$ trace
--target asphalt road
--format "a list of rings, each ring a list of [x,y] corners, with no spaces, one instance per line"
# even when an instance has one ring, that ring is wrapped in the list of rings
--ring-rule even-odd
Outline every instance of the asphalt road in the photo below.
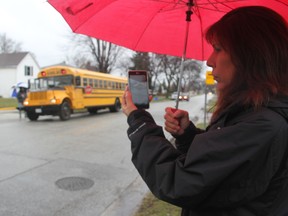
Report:
[[[73,115],[69,121],[60,121],[58,117],[40,117],[38,121],[32,122],[25,118],[20,119],[17,110],[11,111],[0,111],[0,200],[0,215],[7,216],[114,216],[130,216],[136,211],[143,197],[148,190],[136,171],[131,162],[130,144],[126,134],[127,127],[126,118],[122,113],[111,113],[105,110],[97,115],[91,115],[84,113]],[[190,102],[180,102],[179,108],[189,110],[191,119],[200,121],[203,116],[204,96],[190,98]],[[176,106],[174,101],[151,103],[150,111],[158,124],[163,125],[164,108],[168,106]],[[170,134],[166,134],[169,140]]]

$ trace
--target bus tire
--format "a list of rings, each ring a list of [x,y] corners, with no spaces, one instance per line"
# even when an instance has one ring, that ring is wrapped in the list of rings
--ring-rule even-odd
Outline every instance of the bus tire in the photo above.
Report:
[[[113,106],[109,107],[110,112],[119,112],[121,108],[121,104],[119,98],[116,98],[115,102]]]
[[[59,114],[59,118],[63,121],[69,120],[71,116],[71,109],[69,104],[68,101],[65,101],[61,104]]]
[[[39,117],[39,114],[38,114],[34,112],[27,112],[27,116],[30,121],[37,121]]]

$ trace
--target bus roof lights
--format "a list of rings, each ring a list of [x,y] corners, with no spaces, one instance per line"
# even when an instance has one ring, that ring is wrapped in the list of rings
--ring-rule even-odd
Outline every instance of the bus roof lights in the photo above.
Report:
[[[67,73],[65,69],[61,69],[61,74],[63,74],[63,75]]]
[[[45,77],[47,75],[45,71],[41,71],[41,76]]]

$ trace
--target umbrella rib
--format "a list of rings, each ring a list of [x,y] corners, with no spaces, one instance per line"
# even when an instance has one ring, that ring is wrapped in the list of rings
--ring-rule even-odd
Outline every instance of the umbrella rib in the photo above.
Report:
[[[86,23],[91,19],[92,19],[94,15],[90,15],[92,16],[85,18],[87,19],[82,22],[77,26],[73,29],[72,28],[73,32],[75,32],[76,33],[78,29],[78,28],[82,26]],[[93,5],[93,4],[94,3],[90,4],[88,6],[87,5],[85,9]],[[114,3],[112,2],[111,2],[106,5],[110,5]],[[102,8],[102,9],[97,12],[99,12],[103,10],[105,8]],[[67,9],[66,10],[67,12]]]
[[[179,0],[176,2],[166,1],[168,0],[164,1],[166,0],[150,0],[148,1],[161,2],[166,3],[167,7],[169,5],[174,5],[171,7],[168,8],[170,9],[164,9],[164,7],[160,10],[163,11],[167,11],[175,9],[177,6],[181,6],[178,8],[183,8],[185,7],[186,9],[187,5],[186,6],[187,2],[180,0]]]
[[[286,6],[288,6],[288,3],[286,3],[281,0],[274,0]]]
[[[168,11],[173,9],[171,8],[170,8],[166,10],[167,5],[168,5],[172,2],[162,0],[162,1],[157,0],[153,0],[151,1],[160,2],[164,2],[169,4],[166,5],[164,6],[157,11],[152,15],[150,19],[146,24],[146,26],[141,33],[140,36],[134,46],[134,50],[136,48],[139,43],[139,42],[144,34],[144,33],[154,18],[156,14],[160,13],[162,11]],[[187,2],[184,4],[180,4],[179,2],[185,3],[183,2],[185,1],[179,0],[178,1],[178,3],[173,2],[173,8],[177,7],[176,6],[176,5],[180,5],[184,7],[184,6],[187,7]]]
[[[193,8],[201,8],[207,10],[213,11],[226,12],[229,10],[234,9],[228,5],[228,4],[232,2],[247,1],[247,0],[209,0],[208,1],[207,3],[198,3],[197,1],[193,1],[194,4]],[[167,5],[172,4],[175,6],[168,9],[167,8],[167,11],[169,10],[176,9],[174,8],[178,5],[184,8],[185,7],[187,7],[187,2],[182,0],[178,0],[177,2],[172,2],[168,0],[152,0],[150,1],[161,2],[167,3]],[[227,8],[227,10],[220,10],[218,6],[217,8],[217,5],[221,5]],[[275,0],[280,2],[282,0]],[[284,4],[285,3],[281,2],[282,3]],[[166,11],[166,10],[164,10],[162,11]],[[212,9],[211,7],[212,5]]]
[[[144,32],[145,32],[147,28],[150,24],[154,18],[156,14],[160,13],[160,12],[172,10],[172,8],[166,9],[167,5],[170,5],[168,4],[164,6],[157,11],[156,10],[152,16],[151,16],[149,20],[146,24],[145,29],[144,27],[142,31],[140,35],[139,33],[140,36],[134,46],[134,50],[136,48],[139,43],[139,42],[144,34]],[[173,6],[175,9],[176,5],[182,5],[177,3],[177,4],[174,3],[173,5],[175,6]],[[159,0],[158,0],[153,0],[151,1],[160,2]],[[160,1],[163,2],[169,3],[170,2],[164,1]]]
[[[193,8],[201,8],[206,10],[223,12],[224,13],[234,8],[228,5],[232,2],[247,1],[248,0],[208,0],[208,2],[204,3],[198,3],[197,1],[193,1],[194,4]],[[177,6],[181,6],[178,8],[182,8],[187,7],[187,2],[182,0],[178,0],[177,2],[172,2],[168,0],[152,0],[150,1],[161,2],[167,3],[167,5],[173,5],[171,8],[167,9],[162,8],[162,11],[166,11],[175,9]],[[226,10],[221,9],[217,6],[220,5],[221,5],[228,9]],[[280,0],[274,0],[286,5],[288,5]]]
[[[138,40],[137,41],[134,45],[134,49],[138,46],[139,42],[141,39],[144,33],[149,25],[152,21],[155,16],[155,14],[159,13],[157,11],[154,15],[153,13],[153,17],[152,15],[149,20],[146,24],[145,29],[144,27],[141,33],[139,38],[138,36]]]
[[[221,0],[220,1],[218,0],[213,0],[215,1],[208,0],[208,3],[202,4],[200,4],[202,5],[197,7],[202,8],[208,10],[215,11],[224,12],[228,12],[226,11],[218,9],[220,8],[216,5],[220,5],[224,6],[230,10],[233,8],[229,6],[228,7],[227,3],[236,2],[236,0],[223,0],[225,1]],[[207,5],[212,6],[214,9],[206,7],[205,6]],[[246,0],[242,0],[244,1]]]
[[[201,35],[201,41],[202,45],[204,42],[204,38],[203,36],[204,34],[202,20],[202,16],[200,14],[199,7],[195,7],[194,12],[198,17],[200,23]],[[202,52],[201,50],[202,56],[200,57],[204,58],[204,46],[202,46]]]

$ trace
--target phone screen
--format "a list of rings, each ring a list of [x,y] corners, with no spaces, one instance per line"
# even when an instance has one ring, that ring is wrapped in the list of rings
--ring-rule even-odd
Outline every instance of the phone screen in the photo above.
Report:
[[[145,108],[145,109],[149,108],[149,101],[148,82],[148,76],[146,71],[130,71],[128,72],[129,76],[129,88],[131,92],[132,96],[133,103],[139,108]]]

